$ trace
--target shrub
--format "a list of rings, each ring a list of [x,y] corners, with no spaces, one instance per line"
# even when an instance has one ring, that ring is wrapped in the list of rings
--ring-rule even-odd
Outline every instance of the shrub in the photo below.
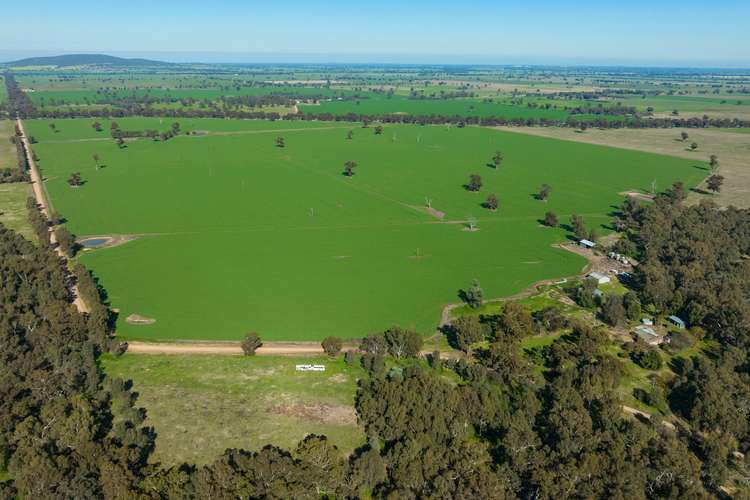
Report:
[[[342,345],[342,341],[339,337],[329,336],[323,340],[321,344],[323,349],[328,356],[335,357],[341,351]]]
[[[645,369],[652,370],[659,370],[662,366],[662,360],[658,350],[654,349],[649,349],[640,353],[635,356],[635,360],[638,365]]]
[[[250,356],[254,355],[257,349],[262,346],[262,342],[258,334],[254,332],[249,332],[244,338],[241,345],[243,351],[246,356]]]

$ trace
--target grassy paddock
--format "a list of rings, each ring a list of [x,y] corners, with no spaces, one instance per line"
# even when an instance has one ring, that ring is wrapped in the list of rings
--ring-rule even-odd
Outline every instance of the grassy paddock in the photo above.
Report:
[[[18,232],[28,239],[33,240],[35,235],[28,222],[26,203],[27,198],[32,195],[31,186],[26,183],[0,184],[0,222],[9,228]],[[0,168],[17,168],[17,162],[15,146],[8,140],[14,132],[13,122],[8,120],[0,120]]]
[[[270,443],[290,450],[309,433],[325,434],[344,454],[365,443],[364,431],[357,425],[354,404],[357,379],[365,375],[358,364],[347,366],[342,359],[318,358],[197,356],[162,356],[126,354],[118,358],[104,356],[101,363],[108,376],[132,380],[140,394],[137,404],[149,412],[145,424],[153,426],[158,434],[154,459],[168,466],[185,462],[202,464],[212,461],[228,447],[256,450]],[[296,363],[326,364],[326,372],[296,372]]]
[[[86,253],[80,259],[100,277],[114,307],[120,308],[119,334],[126,338],[150,340],[204,339],[233,340],[254,329],[266,340],[319,340],[330,334],[353,339],[396,323],[432,334],[444,304],[457,301],[458,290],[478,278],[488,298],[518,293],[532,282],[578,273],[586,262],[579,256],[551,247],[566,238],[565,230],[541,227],[539,221],[549,209],[566,223],[573,212],[583,215],[589,226],[605,230],[612,207],[621,203],[620,191],[647,188],[655,178],[662,187],[680,179],[692,187],[706,175],[701,162],[547,139],[480,128],[386,126],[382,136],[357,124],[318,122],[267,122],[232,120],[179,120],[183,130],[206,132],[196,136],[179,136],[167,142],[136,140],[119,150],[108,135],[109,121],[102,120],[105,132],[94,132],[90,120],[57,120],[54,132],[47,121],[29,121],[28,127],[40,142],[35,146],[55,208],[68,219],[68,227],[77,235],[132,234],[140,237],[123,245]],[[134,118],[117,120],[122,129],[168,128],[171,120]],[[484,185],[478,194],[462,188],[472,173],[482,174]],[[132,313],[157,320],[153,325],[131,325],[123,320]],[[80,171],[86,185],[73,189],[65,182],[72,171]],[[533,196],[544,182],[553,187],[549,201],[541,202]],[[504,151],[505,161],[499,170],[486,165],[497,149]],[[499,209],[493,212],[481,207],[490,192],[499,198]],[[346,160],[359,162],[353,179],[341,175]],[[425,197],[445,216],[441,221],[425,209]],[[465,221],[477,217],[479,231],[467,232]],[[286,148],[273,146],[278,135],[286,137]],[[91,155],[98,154],[105,167],[97,170]],[[347,130],[354,130],[354,139],[346,140]]]

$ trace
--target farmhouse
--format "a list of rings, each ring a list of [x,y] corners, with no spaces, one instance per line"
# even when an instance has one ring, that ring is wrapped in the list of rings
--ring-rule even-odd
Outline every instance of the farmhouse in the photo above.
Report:
[[[635,328],[635,333],[636,337],[649,345],[653,346],[662,344],[665,340],[664,337],[658,334],[651,328],[647,326],[642,325]]]
[[[589,279],[595,280],[598,284],[605,284],[610,282],[612,280],[607,276],[597,272],[592,272],[587,275],[588,280]]]
[[[595,243],[591,241],[586,239],[583,239],[579,241],[580,246],[591,249],[592,247],[593,249],[596,245]]]
[[[686,327],[686,323],[682,319],[677,316],[673,315],[672,315],[668,317],[668,321],[678,328],[683,329]]]

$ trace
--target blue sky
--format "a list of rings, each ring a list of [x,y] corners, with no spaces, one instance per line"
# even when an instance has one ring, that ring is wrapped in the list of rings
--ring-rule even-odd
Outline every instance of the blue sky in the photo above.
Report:
[[[250,0],[129,0],[125,2],[66,0],[38,0],[31,4],[10,1],[2,8],[3,28],[0,32],[0,61],[26,55],[71,52],[88,52],[143,56],[156,55],[166,59],[241,62],[401,62],[661,65],[750,67],[750,1],[653,0],[564,2],[549,0],[531,2],[511,1],[425,1],[419,0],[341,1],[295,0],[258,2]]]

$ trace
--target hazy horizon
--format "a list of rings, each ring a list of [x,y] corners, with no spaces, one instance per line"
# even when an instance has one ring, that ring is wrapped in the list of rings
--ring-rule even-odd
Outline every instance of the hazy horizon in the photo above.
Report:
[[[30,14],[24,5],[13,3],[4,8],[4,28],[0,33],[0,47],[6,61],[37,54],[88,53],[154,57],[177,62],[238,63],[358,63],[586,65],[651,67],[750,68],[750,33],[744,20],[750,18],[750,2],[722,0],[708,4],[695,0],[649,2],[638,0],[626,3],[584,0],[573,5],[555,0],[539,0],[531,6],[526,2],[477,0],[460,4],[443,0],[403,2],[384,0],[376,4],[363,5],[342,1],[290,0],[282,4],[235,0],[208,3],[192,0],[153,2],[133,0],[125,7],[87,0],[72,0],[64,3],[41,0],[34,10],[32,30],[27,22]]]
[[[459,66],[463,65],[486,66],[592,67],[613,68],[657,68],[714,70],[750,70],[750,63],[744,65],[718,61],[703,61],[669,60],[665,61],[629,59],[606,59],[578,57],[513,56],[466,55],[462,56],[433,54],[365,54],[327,53],[247,53],[214,51],[99,51],[51,50],[0,50],[0,64],[28,58],[56,56],[75,54],[99,54],[127,58],[141,58],[174,63],[197,64],[238,64],[242,65],[265,64],[324,64],[337,65],[341,64],[364,65],[434,65]]]

